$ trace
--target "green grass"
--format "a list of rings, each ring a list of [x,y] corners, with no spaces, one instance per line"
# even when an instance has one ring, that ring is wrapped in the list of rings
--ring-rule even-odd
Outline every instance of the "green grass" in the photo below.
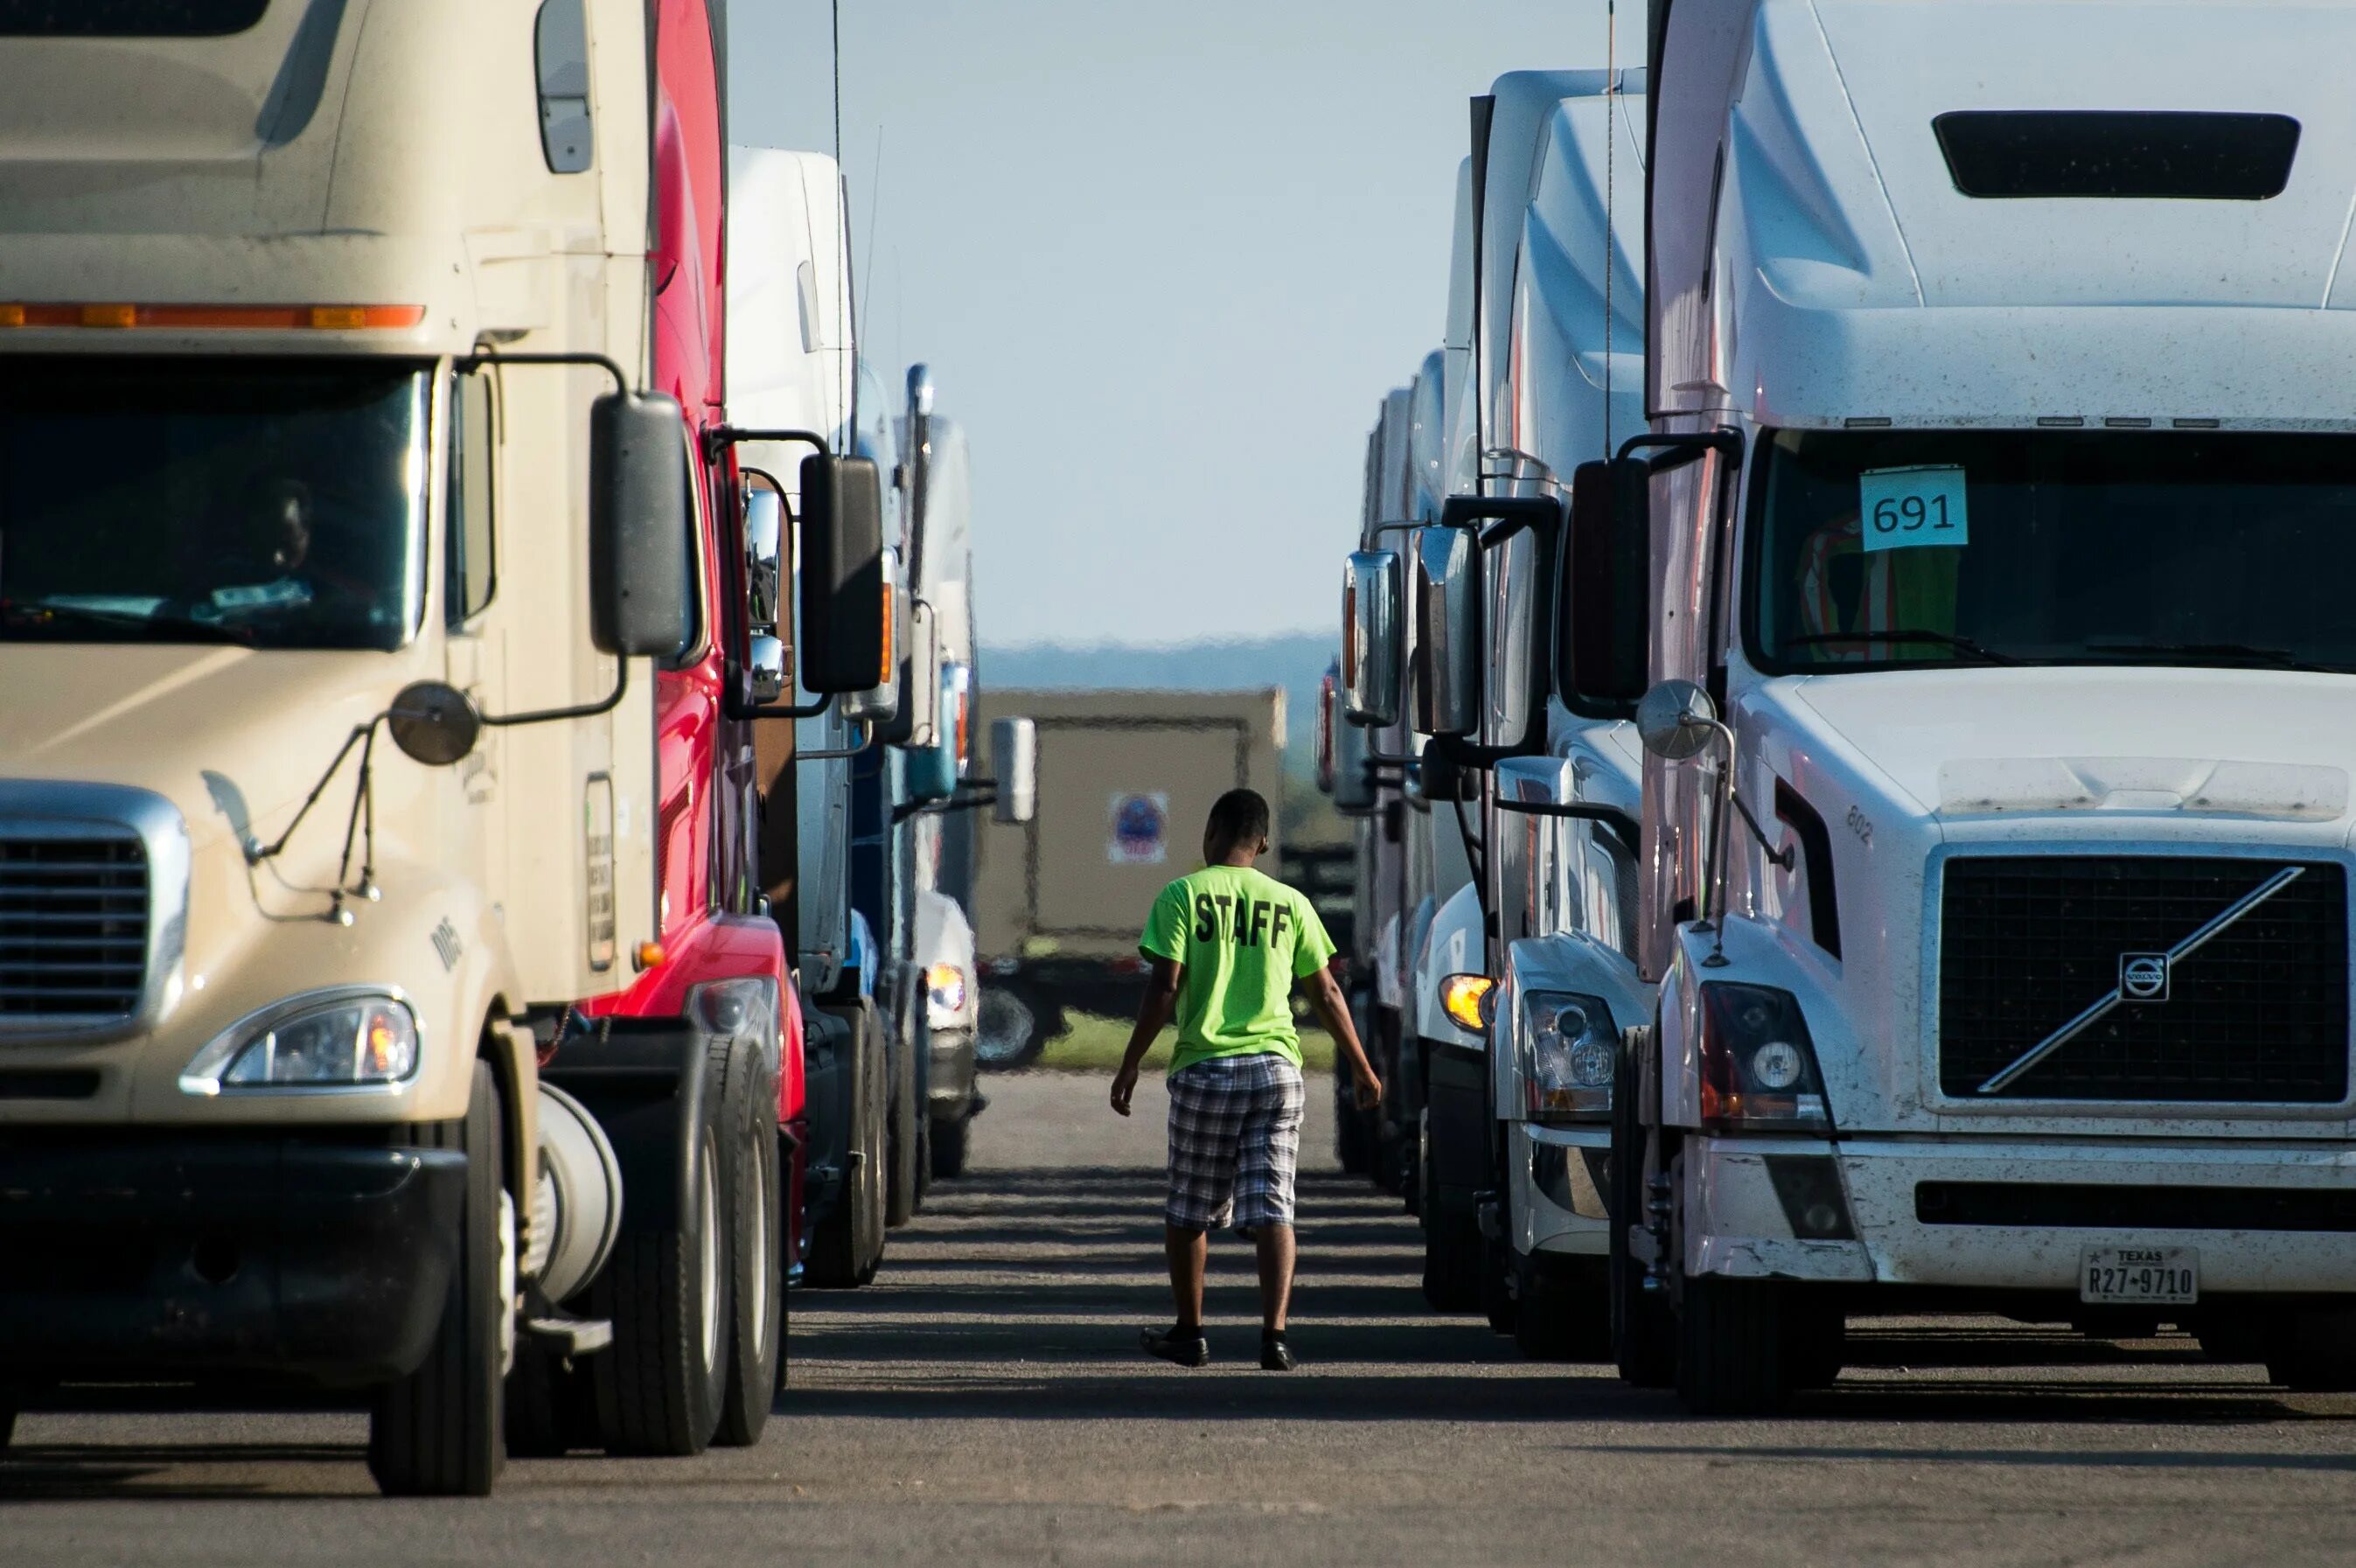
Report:
[[[1131,1023],[1078,1012],[1068,1013],[1068,1031],[1047,1044],[1035,1066],[1045,1070],[1111,1074],[1119,1066],[1130,1032]],[[1313,1072],[1332,1072],[1335,1049],[1331,1036],[1315,1025],[1303,1025],[1300,1030],[1304,1069]],[[1145,1071],[1165,1070],[1175,1038],[1175,1030],[1165,1029],[1145,1058]]]

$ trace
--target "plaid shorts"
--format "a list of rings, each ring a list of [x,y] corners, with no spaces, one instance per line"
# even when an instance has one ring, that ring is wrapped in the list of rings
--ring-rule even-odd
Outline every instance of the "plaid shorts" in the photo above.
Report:
[[[1247,1227],[1293,1222],[1296,1167],[1306,1101],[1302,1072],[1281,1055],[1263,1053],[1205,1059],[1170,1077],[1168,1224],[1178,1228],[1209,1230],[1235,1222]]]

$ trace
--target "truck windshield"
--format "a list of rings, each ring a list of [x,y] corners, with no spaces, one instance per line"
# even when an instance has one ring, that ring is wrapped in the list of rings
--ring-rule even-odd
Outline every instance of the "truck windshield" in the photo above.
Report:
[[[0,639],[90,642],[224,642],[274,649],[398,649],[415,625],[421,600],[428,377],[415,363],[241,361],[82,357],[15,360],[0,385]]]
[[[2332,434],[2045,430],[2001,432],[1764,432],[1757,445],[1749,533],[1745,635],[1751,661],[1772,673],[1987,663],[2192,665],[2356,671],[2356,618],[2346,611],[2344,585],[2356,568],[2356,436]]]

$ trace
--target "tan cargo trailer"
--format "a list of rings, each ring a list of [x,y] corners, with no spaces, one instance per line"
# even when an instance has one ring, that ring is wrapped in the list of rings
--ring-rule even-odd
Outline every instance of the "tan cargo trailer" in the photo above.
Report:
[[[1028,716],[1038,729],[1037,809],[1033,821],[1021,826],[991,823],[985,831],[972,911],[982,985],[981,1055],[993,1066],[1020,1066],[1063,1029],[1067,1008],[1119,1015],[1133,1011],[1142,966],[1135,944],[1151,901],[1166,883],[1201,865],[1200,835],[1209,807],[1226,790],[1242,786],[1259,790],[1280,818],[1286,703],[1282,689],[1225,693],[990,691],[986,716]]]

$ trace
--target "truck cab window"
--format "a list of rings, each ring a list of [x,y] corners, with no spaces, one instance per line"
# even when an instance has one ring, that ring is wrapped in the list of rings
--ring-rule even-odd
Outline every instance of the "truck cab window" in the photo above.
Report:
[[[263,649],[397,650],[416,626],[423,587],[428,375],[413,362],[91,357],[18,360],[19,373],[0,381],[0,640],[119,643],[231,643]]]
[[[224,37],[245,31],[257,25],[267,10],[269,0],[0,0],[0,37]]]
[[[543,0],[535,28],[537,82],[544,156],[549,170],[561,174],[585,172],[592,166],[594,147],[587,42],[583,0]]]
[[[495,505],[496,478],[493,390],[487,376],[479,373],[455,377],[451,426],[444,580],[445,619],[454,630],[489,606],[496,589]]]

